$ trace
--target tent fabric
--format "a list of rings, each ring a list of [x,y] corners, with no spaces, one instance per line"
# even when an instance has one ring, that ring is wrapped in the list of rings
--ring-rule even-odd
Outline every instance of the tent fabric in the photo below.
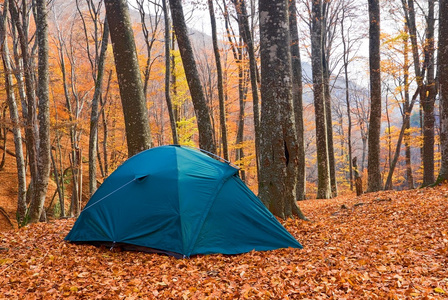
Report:
[[[301,244],[286,230],[242,181],[239,177],[237,169],[226,163],[217,160],[195,149],[188,147],[171,145],[153,148],[142,152],[128,159],[110,175],[93,195],[78,218],[65,240],[80,243],[90,243],[96,245],[120,245],[132,249],[166,253],[175,256],[190,257],[190,255],[219,253],[226,254],[238,254],[254,250],[261,251],[283,248],[302,248]]]

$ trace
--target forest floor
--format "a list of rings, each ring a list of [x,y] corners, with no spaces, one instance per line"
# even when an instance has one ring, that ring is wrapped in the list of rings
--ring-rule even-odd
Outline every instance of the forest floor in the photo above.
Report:
[[[24,228],[0,232],[0,299],[7,299],[258,299],[448,299],[448,184],[437,187],[407,191],[370,193],[357,197],[353,195],[341,196],[331,200],[308,200],[298,203],[311,221],[289,220],[282,224],[304,245],[303,249],[284,249],[262,252],[254,252],[238,255],[208,255],[179,260],[163,255],[134,252],[120,252],[84,245],[74,245],[63,240],[73,225],[74,220],[61,220],[31,225]]]
[[[73,219],[54,221],[32,225],[18,229],[15,220],[17,193],[17,180],[14,157],[7,155],[7,162],[0,172],[0,215],[0,299],[246,299],[448,299],[448,184],[437,187],[396,192],[392,191],[365,194],[357,198],[353,193],[328,200],[307,200],[298,203],[310,221],[292,220],[282,222],[285,227],[303,245],[303,249],[285,249],[263,252],[254,252],[238,255],[208,255],[179,260],[163,255],[132,252],[118,252],[107,249],[76,245],[63,241],[74,223]],[[54,194],[54,183],[49,194]]]

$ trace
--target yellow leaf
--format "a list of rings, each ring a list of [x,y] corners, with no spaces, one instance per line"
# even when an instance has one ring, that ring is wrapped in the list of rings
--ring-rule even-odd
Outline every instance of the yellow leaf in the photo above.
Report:
[[[72,286],[71,288],[70,286],[70,291],[77,292],[78,291],[78,287],[74,286]]]
[[[442,288],[436,287],[438,288],[434,288],[434,292],[441,294],[445,294],[445,292]]]

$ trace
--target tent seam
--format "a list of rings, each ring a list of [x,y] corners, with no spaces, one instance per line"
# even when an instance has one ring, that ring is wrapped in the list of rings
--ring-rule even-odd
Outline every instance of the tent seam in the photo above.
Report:
[[[211,208],[216,200],[217,196],[221,190],[224,185],[224,183],[228,181],[234,174],[232,174],[224,178],[222,178],[213,195],[212,201],[210,201],[208,206],[206,207],[199,223],[198,229],[195,234],[194,239],[192,239],[192,242],[190,248],[184,253],[186,253],[186,257],[190,257],[191,253],[195,247],[200,233],[204,225],[206,219]]]

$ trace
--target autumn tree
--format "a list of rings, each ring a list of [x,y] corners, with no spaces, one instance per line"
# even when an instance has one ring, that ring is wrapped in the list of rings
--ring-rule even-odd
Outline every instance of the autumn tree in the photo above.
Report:
[[[226,120],[226,110],[224,98],[224,92],[223,73],[220,55],[220,51],[218,45],[217,28],[213,2],[213,0],[208,0],[208,5],[211,23],[212,33],[213,47],[216,65],[217,79],[218,88],[220,127],[222,144],[223,154],[224,159],[229,160],[228,148]]]
[[[216,146],[213,139],[213,132],[211,124],[209,109],[206,103],[205,97],[202,85],[200,81],[198,71],[191,44],[188,35],[188,31],[185,20],[182,4],[180,0],[169,0],[174,30],[175,31],[184,68],[189,88],[197,119],[197,124],[199,132],[199,147],[212,153],[216,153]]]
[[[448,0],[439,0],[439,21],[438,66],[440,97],[440,122],[441,130],[440,134],[441,156],[441,164],[437,181],[440,182],[448,180],[448,17]]]
[[[171,95],[171,57],[170,50],[171,38],[170,40],[171,32],[171,24],[167,4],[167,0],[162,0],[162,7],[164,18],[164,29],[165,67],[165,98],[169,115],[171,132],[172,136],[173,144],[178,144],[178,137],[176,120],[174,110],[173,103]]]
[[[330,68],[330,59],[336,32],[336,24],[338,23],[339,15],[343,1],[322,1],[322,71],[324,90],[325,114],[326,122],[328,161],[331,191],[333,197],[337,196],[336,166],[333,135],[331,94],[330,79],[331,72]]]
[[[325,107],[325,98],[323,76],[322,53],[322,25],[322,0],[317,0],[312,2],[311,27],[311,41],[312,63],[313,90],[314,96],[315,117],[316,135],[317,160],[318,176],[318,182],[317,199],[327,199],[331,198],[330,173],[329,169],[327,131],[327,127],[332,125],[327,123]]]
[[[435,15],[435,0],[428,0],[428,10],[426,18],[426,24],[424,48],[424,67],[426,70],[426,79],[423,97],[421,100],[421,104],[423,109],[423,150],[422,154],[423,166],[423,186],[428,185],[433,183],[435,179],[434,174],[434,155],[435,133],[435,117],[434,113],[437,91],[435,75]]]
[[[49,94],[49,57],[47,11],[46,0],[36,0],[35,4],[36,14],[36,24],[37,30],[36,34],[38,49],[38,76],[37,87],[38,109],[38,119],[39,129],[38,136],[39,142],[35,144],[38,145],[37,154],[37,177],[34,182],[34,196],[29,209],[29,219],[32,224],[40,220],[43,210],[49,181],[50,169],[50,127]]]
[[[246,0],[231,0],[235,7],[239,29],[241,35],[249,57],[249,67],[253,107],[253,113],[255,136],[255,147],[258,176],[260,176],[259,171],[259,155],[260,157],[259,151],[261,139],[260,109],[258,88],[259,84],[258,78],[259,77],[256,59],[255,47],[249,22],[249,15],[246,6]]]
[[[16,100],[14,85],[14,80],[12,64],[10,56],[8,40],[6,32],[7,28],[7,17],[9,6],[9,2],[5,1],[2,13],[0,17],[0,35],[1,53],[4,70],[5,82],[5,86],[7,101],[12,127],[14,138],[15,155],[17,168],[18,185],[17,202],[17,220],[19,224],[23,224],[26,214],[27,207],[26,200],[26,167],[24,153],[22,143],[22,133],[20,125],[19,107]],[[5,137],[4,136],[6,142],[6,135]],[[6,148],[4,150],[6,153]]]
[[[303,111],[303,95],[302,72],[301,60],[299,44],[299,38],[297,24],[297,9],[295,0],[289,1],[289,25],[291,44],[291,50],[292,84],[293,106],[297,133],[298,155],[297,194],[297,200],[304,200],[306,197],[306,171],[305,148],[304,130]]]
[[[105,0],[106,13],[109,26],[115,61],[115,65],[120,89],[120,93],[125,122],[128,153],[129,157],[151,147],[151,137],[147,112],[146,104],[137,56],[133,32],[128,10],[127,1],[123,0],[116,1],[112,0]]]
[[[381,81],[380,58],[380,9],[379,0],[368,0],[369,14],[369,59],[371,107],[369,121],[368,148],[368,191],[371,192],[382,190],[383,186],[380,168],[380,141],[381,119]]]
[[[109,35],[109,27],[106,19],[104,23],[103,33],[101,41],[101,47],[98,61],[98,65],[95,80],[95,88],[92,103],[90,123],[89,142],[89,191],[91,195],[96,191],[97,185],[96,183],[97,181],[96,175],[97,165],[96,163],[98,154],[98,133],[99,117],[100,99],[103,90],[104,68],[105,61]]]
[[[237,37],[231,25],[229,10],[225,0],[224,0],[222,6],[224,20],[224,24],[226,31],[227,39],[231,53],[232,53],[234,61],[236,65],[238,78],[238,110],[237,125],[235,143],[235,162],[241,166],[245,157],[244,141],[245,119],[245,102],[248,92],[248,88],[247,77],[250,76],[247,67],[247,51],[245,51],[246,47],[243,46],[242,38],[241,36]],[[239,174],[244,182],[246,178],[246,173],[244,169],[242,169]]]
[[[423,140],[422,153],[421,151],[423,166],[423,185],[428,185],[434,182],[434,126],[435,122],[434,115],[434,107],[437,90],[435,82],[435,76],[434,53],[435,49],[434,44],[435,19],[434,16],[435,5],[434,0],[428,1],[428,9],[426,19],[425,35],[423,45],[419,45],[419,35],[417,26],[416,13],[414,0],[403,0],[401,1],[407,27],[408,27],[413,59],[413,63],[417,86],[419,93],[420,103],[423,113],[423,119],[421,121]],[[423,48],[423,64],[421,64],[420,49]]]
[[[261,76],[261,95],[262,99],[261,120],[260,166],[259,189],[259,197],[272,213],[284,219],[296,215],[301,218],[305,218],[297,205],[296,196],[297,173],[298,169],[297,163],[298,150],[296,130],[292,101],[291,58],[289,35],[288,21],[288,2],[281,0],[259,0],[260,32]]]

